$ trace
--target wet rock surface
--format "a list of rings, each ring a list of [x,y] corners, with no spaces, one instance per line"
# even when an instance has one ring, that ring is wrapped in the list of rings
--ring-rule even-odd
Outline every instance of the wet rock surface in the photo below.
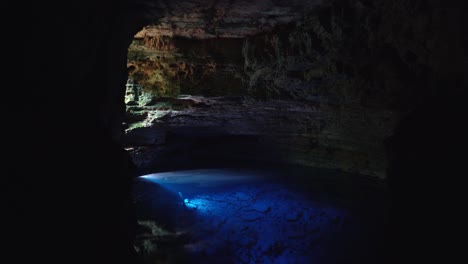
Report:
[[[184,96],[177,99],[170,99],[174,106],[157,110],[152,106],[141,107],[142,111],[146,111],[149,118],[140,123],[141,127],[135,127],[128,129],[124,139],[128,146],[136,164],[143,171],[166,170],[171,167],[184,166],[221,166],[234,162],[245,162],[253,164],[259,162],[274,162],[330,168],[373,176],[384,177],[386,165],[383,140],[393,132],[389,128],[395,124],[395,115],[392,111],[368,113],[372,110],[357,106],[351,106],[337,113],[338,107],[331,104],[276,100],[260,101],[242,97],[218,97]]]

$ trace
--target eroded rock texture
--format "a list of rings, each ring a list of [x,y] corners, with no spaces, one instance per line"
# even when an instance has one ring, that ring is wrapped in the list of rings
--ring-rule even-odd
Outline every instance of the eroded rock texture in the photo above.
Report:
[[[457,55],[462,49],[460,36],[447,33],[462,30],[455,22],[459,14],[456,9],[445,7],[437,2],[417,1],[335,1],[295,1],[286,3],[278,1],[186,1],[159,5],[163,15],[137,33],[129,51],[129,75],[140,87],[143,107],[154,105],[156,98],[186,94],[210,96],[240,96],[262,101],[234,106],[226,104],[223,111],[204,109],[198,114],[184,116],[185,123],[180,126],[195,126],[201,115],[218,120],[210,125],[214,128],[223,123],[232,123],[235,114],[239,133],[257,134],[273,139],[267,143],[272,144],[293,162],[314,166],[321,166],[385,178],[388,165],[384,143],[394,132],[396,124],[422,102],[444,90],[441,85],[448,85],[457,89],[463,80],[463,62]],[[266,110],[274,104],[281,105],[282,113]],[[258,122],[252,121],[248,116],[261,116]],[[265,120],[276,120],[267,125]]]

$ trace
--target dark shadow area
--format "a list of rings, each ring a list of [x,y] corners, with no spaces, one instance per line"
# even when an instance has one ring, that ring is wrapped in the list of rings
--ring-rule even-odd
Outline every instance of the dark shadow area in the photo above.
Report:
[[[466,140],[467,131],[466,126],[459,123],[466,117],[465,91],[457,94],[442,94],[424,104],[402,121],[395,134],[388,143],[392,164],[389,171],[389,184],[391,192],[392,201],[389,250],[391,250],[389,263],[401,262],[408,263],[415,261],[453,262],[462,254],[462,249],[455,242],[463,225],[460,216],[460,209],[465,199],[463,188],[465,165],[465,155],[462,154],[467,147]]]
[[[6,255],[2,256],[2,263],[28,263],[35,262],[58,263],[137,263],[138,259],[133,246],[134,215],[132,211],[130,195],[132,181],[135,176],[135,168],[127,153],[113,138],[112,122],[124,108],[124,102],[116,103],[112,98],[123,97],[124,87],[118,84],[126,79],[126,50],[133,34],[133,25],[126,21],[127,1],[85,1],[61,3],[49,1],[32,1],[9,3],[3,12],[11,14],[11,20],[1,24],[12,29],[10,36],[18,41],[6,48],[8,61],[17,62],[10,70],[12,83],[8,83],[5,98],[16,98],[21,95],[22,101],[11,100],[2,104],[2,117],[9,128],[6,133],[5,153],[9,153],[4,161],[2,192],[5,196],[7,207],[2,214],[6,220]],[[19,32],[15,29],[28,24],[29,32]]]

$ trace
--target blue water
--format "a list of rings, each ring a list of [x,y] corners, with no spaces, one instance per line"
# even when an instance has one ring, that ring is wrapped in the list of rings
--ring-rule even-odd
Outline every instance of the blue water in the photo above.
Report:
[[[137,205],[137,212],[140,219],[151,220],[174,232],[185,230],[190,232],[190,238],[183,246],[184,253],[189,256],[189,263],[315,263],[319,264],[334,263],[372,263],[379,237],[375,232],[375,222],[385,220],[375,216],[369,220],[360,213],[354,212],[355,208],[314,193],[290,184],[285,184],[284,178],[266,171],[230,170],[215,169],[217,170],[199,170],[152,174],[138,178],[135,190]]]

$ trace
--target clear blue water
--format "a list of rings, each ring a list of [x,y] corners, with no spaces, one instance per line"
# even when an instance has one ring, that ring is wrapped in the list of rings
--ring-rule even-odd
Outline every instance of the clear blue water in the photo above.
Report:
[[[189,256],[187,262],[192,263],[315,263],[319,264],[334,263],[371,263],[375,260],[380,242],[380,226],[385,220],[383,216],[369,207],[356,206],[353,202],[341,202],[320,192],[319,182],[311,183],[316,188],[307,188],[303,183],[291,184],[293,175],[286,175],[259,170],[241,170],[218,169],[214,170],[194,170],[152,174],[143,176],[137,179],[134,192],[139,219],[152,220],[170,230],[189,230],[191,236],[183,245],[184,254]]]

